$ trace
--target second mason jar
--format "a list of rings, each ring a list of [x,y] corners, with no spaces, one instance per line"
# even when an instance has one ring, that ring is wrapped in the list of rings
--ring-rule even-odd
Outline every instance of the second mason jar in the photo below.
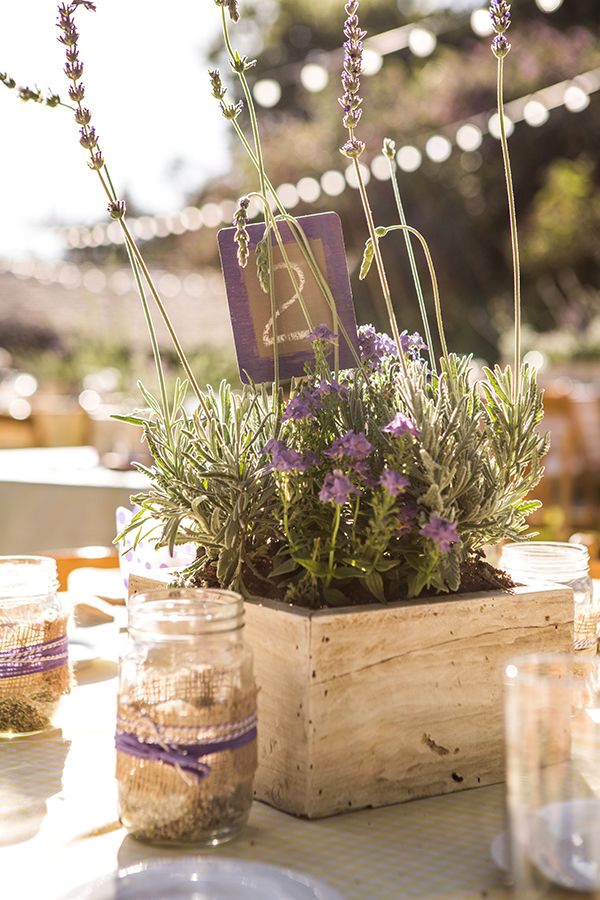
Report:
[[[251,651],[243,639],[243,600],[237,593],[215,590],[163,589],[133,596],[129,606],[129,642],[121,661],[116,739],[120,820],[133,837],[153,843],[177,845],[215,845],[234,838],[246,823],[252,802],[254,776],[257,762],[256,743],[257,734],[256,695]]]
[[[600,621],[600,604],[593,599],[593,583],[589,573],[589,551],[584,545],[568,542],[554,542],[532,541],[528,542],[507,544],[503,547],[500,567],[508,572],[517,584],[534,580],[556,583],[570,587],[573,591],[574,599],[574,648],[579,650],[596,648]]]

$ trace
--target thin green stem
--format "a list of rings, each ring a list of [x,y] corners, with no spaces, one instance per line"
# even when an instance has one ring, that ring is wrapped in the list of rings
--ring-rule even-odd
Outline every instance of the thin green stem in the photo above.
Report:
[[[437,373],[433,344],[422,287],[416,263],[415,255],[409,233],[405,230],[404,234],[407,252],[420,310],[423,324],[425,338],[427,343],[430,360],[433,372]],[[407,222],[399,188],[396,165],[394,159],[388,155],[388,161],[395,200],[401,224],[407,227]]]
[[[268,206],[266,186],[266,175],[257,117],[251,92],[243,70],[237,72],[245,97],[251,123],[257,161],[260,184],[260,191],[265,201],[265,229],[267,229],[268,220],[267,213]],[[269,270],[269,290],[273,328],[274,381],[276,393],[278,393],[279,385],[279,341],[277,317],[277,304],[274,285],[273,260],[272,242],[267,240],[267,255]],[[222,18],[222,25],[225,44],[232,64],[235,62],[235,55],[230,38],[225,5],[221,8]]]
[[[150,338],[153,356],[159,384],[166,430],[169,438],[171,434],[171,416],[163,368],[156,333],[152,319],[148,302],[143,286],[138,265],[128,242],[126,242],[126,249],[141,303]],[[108,169],[105,163],[104,170],[114,200],[117,201],[117,194]]]
[[[503,59],[499,57],[498,62],[497,95],[499,124],[508,200],[511,236],[513,267],[514,295],[514,373],[512,399],[514,403],[518,397],[520,389],[521,344],[521,285],[519,251],[515,199],[507,137],[506,132],[503,93]]]
[[[411,226],[405,225],[396,225],[389,227],[388,231],[402,230],[411,234],[418,238],[423,248],[431,279],[436,319],[443,356],[449,367],[449,357],[443,324],[440,296],[438,284],[432,257],[427,243],[423,235],[416,229]]]
[[[339,531],[341,516],[341,506],[337,503],[332,533],[328,561],[328,574],[325,581],[326,588],[332,581],[335,554],[337,537]]]
[[[400,333],[393,307],[391,295],[375,227],[373,216],[360,166],[359,160],[355,157],[353,161],[354,169],[369,233],[373,244],[374,255],[383,294],[387,310],[393,337],[397,347],[405,376],[408,377],[408,369],[404,353],[402,349]],[[352,131],[349,136],[352,140]]]

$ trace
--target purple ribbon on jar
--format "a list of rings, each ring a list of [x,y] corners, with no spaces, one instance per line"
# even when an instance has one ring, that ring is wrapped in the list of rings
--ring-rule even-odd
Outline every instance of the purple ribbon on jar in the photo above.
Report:
[[[256,712],[243,721],[241,729],[236,729],[236,722],[228,726],[229,731],[235,730],[234,736],[199,743],[179,744],[142,740],[131,732],[124,731],[115,733],[115,744],[117,751],[148,761],[159,761],[179,768],[201,779],[210,774],[212,767],[202,760],[209,755],[240,748],[253,742],[257,738]]]
[[[11,650],[0,652],[0,679],[25,676],[49,671],[67,664],[68,660],[68,638],[66,634],[60,637],[50,641],[18,647]]]

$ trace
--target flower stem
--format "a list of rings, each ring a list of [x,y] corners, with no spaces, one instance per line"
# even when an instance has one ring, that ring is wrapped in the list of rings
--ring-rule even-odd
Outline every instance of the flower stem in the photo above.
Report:
[[[339,531],[341,516],[341,505],[336,504],[336,509],[332,532],[328,562],[328,574],[325,580],[326,587],[330,586],[333,574],[334,561],[337,537]]]
[[[373,244],[374,255],[394,341],[395,341],[405,376],[408,377],[408,370],[404,353],[401,347],[400,333],[393,307],[389,286],[386,275],[372,213],[358,158],[353,158],[353,164],[369,233]]]
[[[498,57],[497,99],[500,134],[506,182],[510,220],[513,266],[514,292],[514,358],[513,403],[518,398],[520,387],[521,341],[521,290],[520,267],[515,198],[506,130],[503,94],[503,59]]]
[[[246,100],[248,110],[250,117],[260,183],[260,192],[265,200],[265,230],[268,225],[268,206],[264,160],[256,112],[251,92],[244,71],[237,72]],[[276,395],[279,390],[279,342],[277,316],[277,303],[275,294],[273,264],[273,253],[272,242],[267,240],[267,256],[269,271],[269,290],[273,328],[274,379]],[[222,25],[225,44],[232,64],[235,60],[235,55],[230,38],[225,6],[221,6]]]
[[[388,231],[394,231],[401,230],[407,233],[413,234],[420,242],[424,251],[432,285],[433,297],[439,336],[442,349],[442,353],[448,367],[449,365],[449,357],[442,316],[441,304],[438,284],[432,257],[427,243],[424,237],[418,230],[411,226],[405,225],[396,225],[389,227]]]
[[[423,324],[425,338],[427,342],[429,355],[432,368],[435,375],[437,371],[433,344],[422,287],[418,271],[414,252],[408,230],[404,234],[407,252],[419,305]],[[388,156],[388,160],[393,190],[400,221],[403,226],[407,226],[407,222],[399,189],[396,166],[394,159]]]
[[[166,431],[169,438],[171,433],[171,416],[163,367],[156,334],[143,284],[141,279],[139,267],[128,243],[126,241],[126,249],[130,265],[133,273],[147,326],[149,333],[154,361],[159,383]],[[114,201],[118,199],[107,165],[105,163],[104,170]]]

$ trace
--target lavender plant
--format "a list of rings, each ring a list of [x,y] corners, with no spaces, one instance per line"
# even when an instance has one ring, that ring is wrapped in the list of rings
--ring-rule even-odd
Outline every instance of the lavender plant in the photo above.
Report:
[[[235,51],[229,30],[241,17],[237,0],[214,0],[220,11],[226,54],[244,97],[228,102],[228,89],[217,69],[209,71],[211,90],[258,173],[258,187],[240,200],[234,219],[239,265],[252,265],[248,230],[249,206],[254,200],[264,213],[265,231],[253,261],[263,290],[269,295],[273,324],[274,386],[248,386],[238,395],[224,382],[218,391],[200,389],[141,254],[127,226],[125,204],[117,196],[86,107],[74,14],[80,6],[93,11],[91,0],[74,0],[59,7],[60,41],[66,46],[66,73],[82,144],[109,202],[107,211],[120,225],[138,285],[156,359],[160,391],[159,399],[140,385],[145,408],[124,419],[141,428],[155,463],[143,468],[151,487],[135,498],[141,509],[128,530],[138,535],[159,521],[158,544],[196,543],[198,556],[186,574],[189,579],[241,590],[247,595],[279,596],[306,606],[339,605],[417,596],[424,591],[458,591],[467,565],[478,565],[484,545],[521,537],[536,501],[528,499],[540,477],[548,440],[537,432],[543,408],[533,369],[520,365],[520,307],[516,220],[503,113],[502,63],[510,48],[505,36],[510,23],[510,6],[503,0],[491,0],[490,12],[496,33],[492,48],[499,62],[498,101],[515,266],[515,368],[486,370],[483,380],[474,378],[470,358],[449,353],[443,327],[442,304],[432,256],[424,236],[407,224],[394,163],[395,144],[387,138],[383,150],[390,162],[391,180],[400,222],[376,227],[359,162],[366,145],[355,135],[363,113],[360,91],[364,33],[358,20],[359,0],[347,1],[341,103],[347,139],[340,150],[353,164],[369,233],[360,277],[366,277],[374,260],[390,320],[391,337],[361,326],[353,371],[339,370],[339,335],[352,344],[336,314],[333,296],[299,221],[287,212],[268,177],[248,75],[255,63]],[[275,247],[280,254],[311,333],[315,363],[292,382],[287,398],[279,384],[278,300],[273,277]],[[425,337],[399,330],[379,243],[386,235],[401,231],[404,235]],[[332,326],[312,322],[295,269],[291,265],[279,230],[285,221],[332,312]],[[169,330],[188,380],[177,383],[172,403],[168,400],[144,281]],[[422,246],[430,276],[441,358],[437,359],[411,238]],[[189,381],[198,405],[192,413],[184,402]],[[40,91],[23,89],[23,100],[43,101]],[[16,87],[12,78],[0,77],[10,89]]]

